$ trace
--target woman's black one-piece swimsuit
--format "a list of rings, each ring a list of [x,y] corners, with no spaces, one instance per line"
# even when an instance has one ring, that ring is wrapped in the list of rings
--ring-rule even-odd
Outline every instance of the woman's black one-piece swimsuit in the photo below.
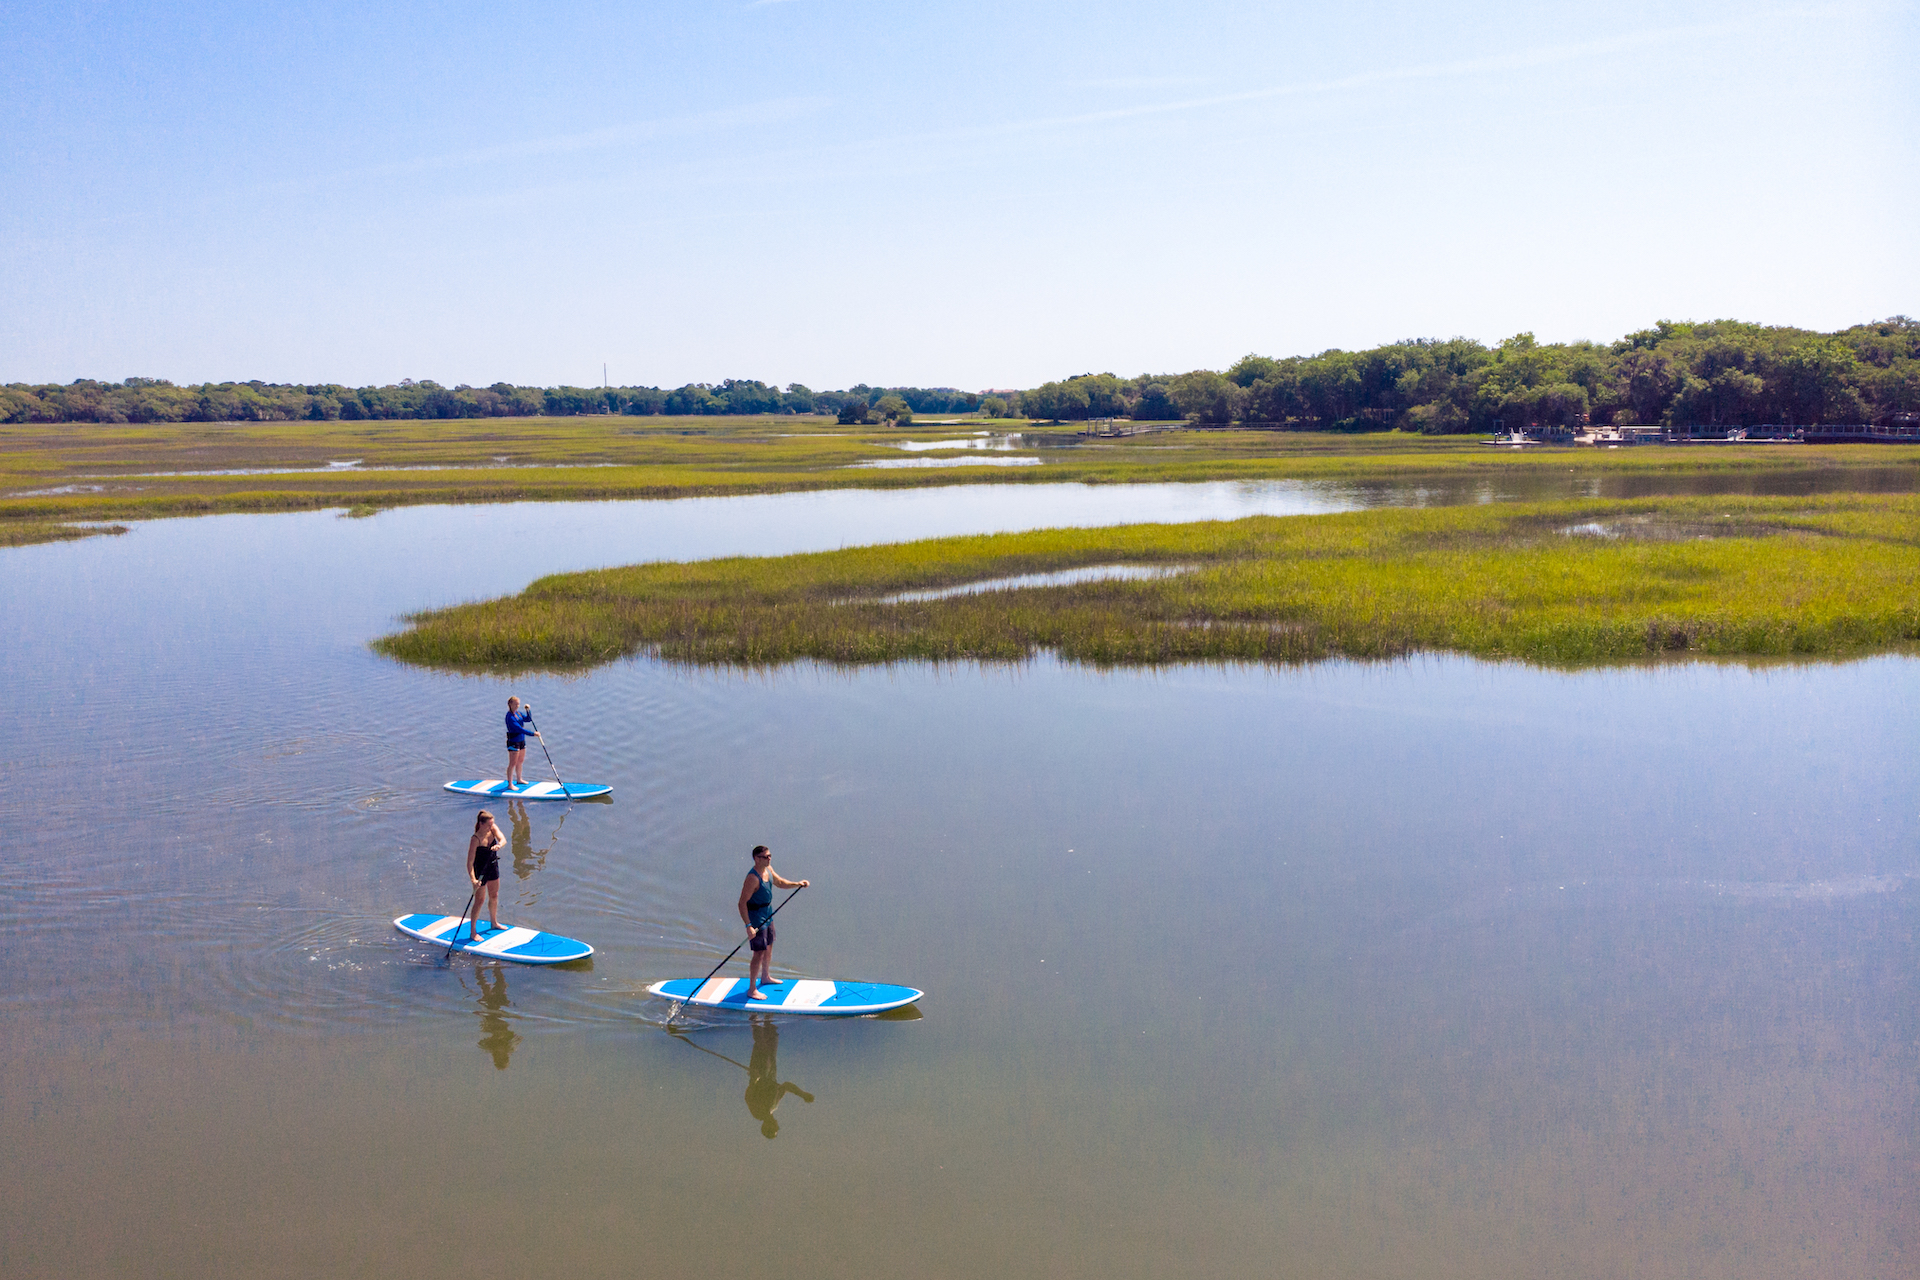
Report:
[[[475,867],[476,876],[482,883],[499,880],[499,868],[498,855],[501,844],[496,836],[495,842],[483,844],[476,850]]]

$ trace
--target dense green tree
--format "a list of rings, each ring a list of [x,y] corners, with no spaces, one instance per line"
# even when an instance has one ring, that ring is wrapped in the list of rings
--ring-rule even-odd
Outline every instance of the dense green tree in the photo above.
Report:
[[[1148,380],[1138,387],[1136,398],[1129,408],[1129,416],[1139,420],[1176,420],[1182,416],[1166,383],[1159,380]]]
[[[782,412],[785,407],[781,394],[776,390],[757,380],[729,379],[713,389],[713,399],[721,405],[714,412],[737,414],[772,414]]]
[[[724,402],[716,400],[708,384],[688,384],[671,391],[665,398],[663,412],[669,415],[706,415],[722,413],[726,410]]]
[[[1303,363],[1299,368],[1298,401],[1306,416],[1322,429],[1350,424],[1363,406],[1361,370],[1355,358],[1343,351],[1331,350]]]
[[[1573,382],[1557,382],[1531,389],[1531,420],[1533,424],[1564,428],[1572,428],[1585,424],[1587,417],[1589,398],[1585,388]]]
[[[1021,394],[1022,411],[1031,419],[1057,420],[1083,420],[1090,416],[1090,399],[1086,388],[1076,378],[1061,382],[1050,382]]]
[[[1249,353],[1228,369],[1225,376],[1240,387],[1251,387],[1257,382],[1264,380],[1271,382],[1277,380],[1282,370],[1282,363],[1274,359]]]
[[[1516,335],[1492,349],[1465,338],[1408,340],[1361,351],[1276,358],[1249,353],[1222,374],[1206,371],[1119,379],[1111,374],[1081,374],[1013,396],[989,398],[951,388],[857,386],[821,393],[794,382],[784,392],[749,378],[663,390],[655,387],[443,387],[429,379],[355,388],[331,384],[206,383],[189,387],[150,377],[0,387],[0,421],[12,423],[350,420],[529,416],[543,414],[705,414],[840,413],[858,401],[857,421],[871,421],[870,407],[891,396],[916,414],[990,411],[1067,420],[1112,416],[1321,429],[1406,428],[1437,433],[1576,421],[1729,426],[1879,421],[1920,411],[1920,321],[1897,315],[1829,334],[1728,320],[1659,323],[1611,343],[1541,344],[1531,332]]]
[[[1796,344],[1784,354],[1779,366],[1784,402],[1791,420],[1808,424],[1858,421],[1866,412],[1853,383],[1858,374],[1858,360],[1851,348],[1836,339],[1813,339]]]
[[[1183,417],[1198,423],[1217,424],[1233,421],[1238,402],[1235,393],[1239,389],[1223,375],[1212,371],[1196,370],[1178,376],[1169,383],[1169,394]]]

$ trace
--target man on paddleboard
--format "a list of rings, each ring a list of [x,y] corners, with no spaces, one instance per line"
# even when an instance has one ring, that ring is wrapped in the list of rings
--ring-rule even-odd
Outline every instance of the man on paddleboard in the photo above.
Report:
[[[530,728],[531,716],[530,706],[523,708],[518,697],[509,697],[505,719],[506,735],[506,747],[509,760],[506,781],[510,786],[525,786],[524,765],[527,748],[526,735],[530,733],[537,738],[541,736],[538,731]]]
[[[769,976],[775,929],[772,923],[774,888],[793,889],[808,887],[808,880],[787,880],[772,869],[770,848],[758,844],[752,851],[752,869],[746,876],[738,901],[739,913],[748,930],[751,952],[747,998],[751,1000],[764,1000],[768,997],[758,989],[761,984],[780,985]]]

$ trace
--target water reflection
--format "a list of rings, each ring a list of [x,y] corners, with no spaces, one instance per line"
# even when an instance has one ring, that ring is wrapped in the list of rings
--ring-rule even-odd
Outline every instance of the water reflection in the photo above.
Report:
[[[492,1057],[496,1069],[504,1071],[508,1066],[512,1052],[522,1038],[513,1028],[505,1011],[510,1007],[504,966],[482,965],[474,973],[480,990],[476,1001],[480,1008],[479,1021],[483,1033],[477,1044]]]
[[[314,513],[153,522],[124,538],[0,551],[12,718],[0,864],[0,1148],[34,1174],[0,1202],[6,1280],[137,1271],[209,1275],[276,1269],[348,1274],[373,1251],[460,1260],[471,1191],[418,1175],[411,1158],[468,1122],[481,1080],[498,1140],[542,1171],[494,1262],[523,1269],[716,1271],[734,1259],[740,1197],[781,1157],[783,1269],[795,1280],[862,1274],[1126,1279],[1235,1271],[1389,1277],[1916,1275],[1910,1170],[1920,1165],[1920,814],[1911,782],[1920,660],[1541,671],[1439,656],[1283,670],[1224,666],[1103,674],[1044,659],[1013,672],[966,666],[712,674],[635,659],[580,676],[514,680],[568,730],[568,765],[617,789],[566,818],[568,849],[539,857],[565,806],[525,804],[531,876],[508,887],[513,919],[594,941],[593,961],[536,971],[441,956],[394,933],[397,912],[462,910],[461,856],[477,804],[440,791],[474,756],[476,707],[505,700],[505,682],[403,669],[364,648],[408,609],[513,590],[558,569],[1046,525],[1338,509],[1351,490],[1229,485],[843,492],[640,503],[401,509],[354,522]],[[775,833],[836,885],[782,949],[793,971],[898,977],[939,993],[908,1027],[779,1021],[828,1093],[800,1102],[738,1016],[690,1038],[737,1057],[742,1078],[698,1063],[636,1024],[636,988],[658,976],[704,972],[739,937],[729,923],[740,831]],[[778,1102],[802,1128],[784,1148],[750,1146]],[[1256,967],[1233,948],[1253,900],[1269,924]],[[950,872],[936,893],[901,860],[925,848]],[[747,1102],[751,1126],[713,1143],[712,1114]],[[663,1234],[634,1204],[672,1204],[687,1229]],[[898,1230],[848,1233],[848,1205]],[[204,763],[202,785],[180,784],[181,751]],[[1487,763],[1584,761],[1575,769],[1487,768]]]
[[[1041,459],[1027,456],[989,457],[962,456],[958,457],[891,459],[868,461],[850,464],[845,469],[915,469],[968,466],[1020,467],[1041,465]]]
[[[1011,576],[978,581],[942,588],[902,592],[876,598],[873,603],[892,604],[941,600],[993,591],[1044,588],[1101,581],[1143,581],[1191,573],[1194,565],[1140,565],[1117,564],[1089,566],[1067,570]]]
[[[524,802],[510,800],[507,806],[512,829],[511,844],[514,871],[518,880],[525,881],[538,867],[533,849],[531,821]]]
[[[557,844],[575,804],[611,804],[611,797],[601,796],[568,804],[562,811],[552,832],[541,846],[535,848],[532,823],[528,809],[523,801],[509,800],[507,807],[512,829],[511,844],[514,873],[523,882],[545,866],[547,856]],[[524,898],[521,905],[529,905],[539,899]]]
[[[777,1063],[779,1032],[777,1024],[769,1018],[753,1017],[752,1022],[752,1050],[747,1064],[694,1042],[686,1033],[670,1027],[669,1031],[678,1041],[748,1072],[748,1081],[743,1097],[749,1112],[760,1124],[760,1132],[768,1139],[776,1138],[780,1125],[774,1113],[783,1099],[790,1094],[799,1096],[806,1104],[815,1101],[815,1096],[793,1083],[780,1081]]]

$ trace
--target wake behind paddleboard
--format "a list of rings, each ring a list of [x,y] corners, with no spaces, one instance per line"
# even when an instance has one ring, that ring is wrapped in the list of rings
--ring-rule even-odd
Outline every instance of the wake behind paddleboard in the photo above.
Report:
[[[499,799],[540,800],[576,800],[609,795],[612,789],[610,785],[577,783],[563,785],[545,781],[509,786],[504,780],[482,779],[478,780],[456,780],[447,782],[443,789],[459,794]]]
[[[679,979],[657,982],[646,988],[655,995],[695,1006],[822,1016],[852,1016],[882,1012],[912,1004],[925,994],[920,990],[898,985],[861,982],[842,982],[794,978],[761,988],[767,1000],[748,1000],[746,979],[715,977],[703,981],[696,979]]]
[[[537,965],[555,964],[584,958],[593,954],[593,947],[577,940],[520,926],[491,927],[488,923],[430,913],[401,916],[393,921],[399,930],[413,937],[445,947],[451,942],[454,950],[477,956]]]

